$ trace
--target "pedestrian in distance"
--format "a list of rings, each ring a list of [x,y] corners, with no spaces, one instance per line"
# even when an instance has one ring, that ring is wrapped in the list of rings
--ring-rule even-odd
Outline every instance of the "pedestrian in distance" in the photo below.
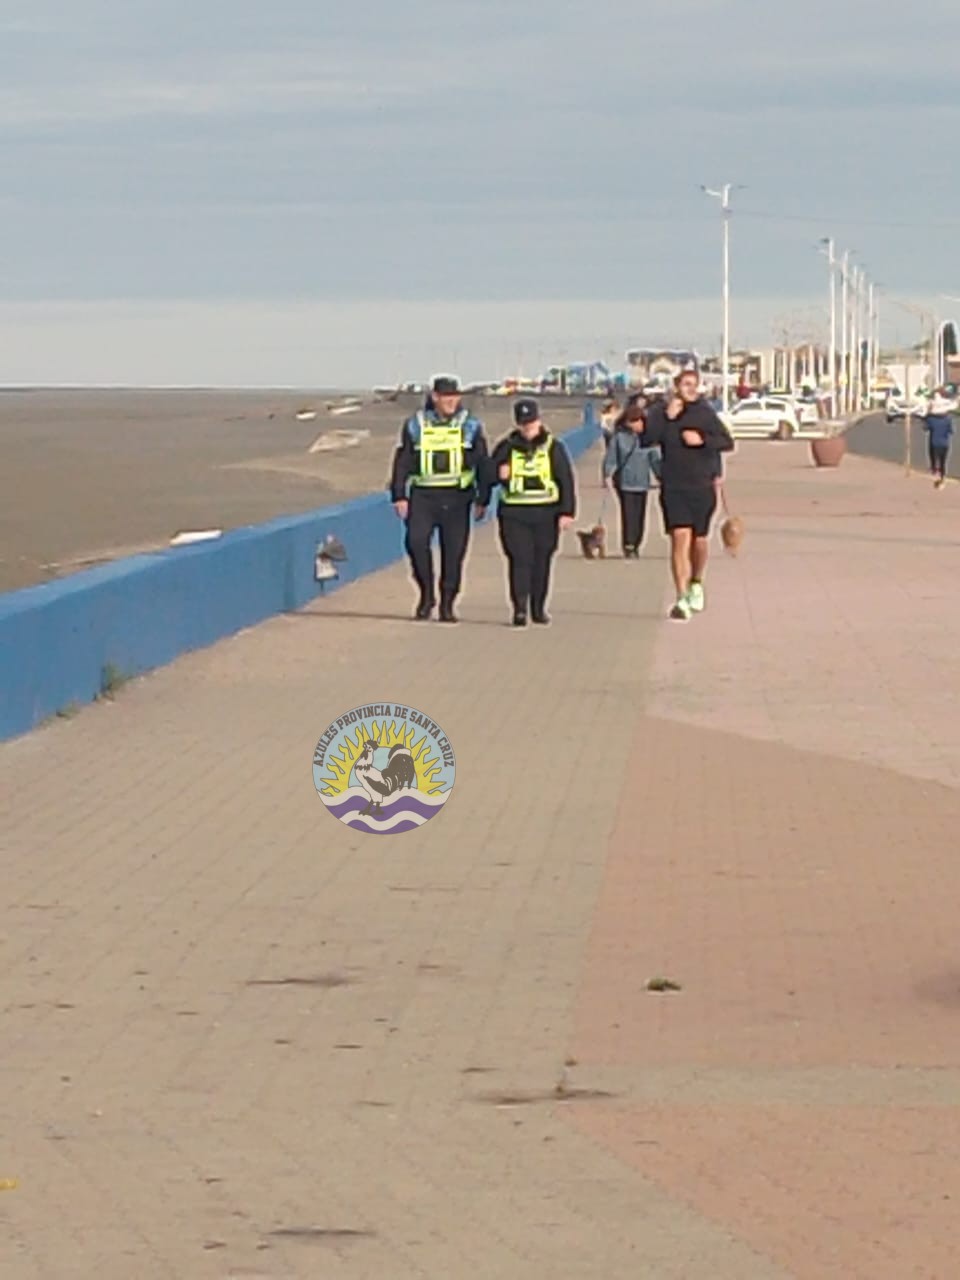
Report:
[[[709,555],[709,537],[716,508],[722,471],[721,454],[734,449],[733,439],[711,406],[700,395],[698,373],[686,369],[675,379],[675,393],[666,403],[650,409],[644,439],[647,446],[661,446],[661,504],[665,527],[671,543],[671,567],[677,598],[669,616],[684,621],[705,608],[704,579]]]
[[[437,585],[432,543],[434,531],[439,531],[440,556],[439,621],[451,624],[458,620],[453,606],[461,590],[464,564],[471,530],[471,505],[475,505],[477,519],[482,519],[489,501],[488,451],[482,424],[463,405],[459,384],[454,377],[437,377],[433,382],[428,405],[405,421],[394,457],[390,486],[392,503],[406,526],[405,544],[420,597],[413,616],[418,620],[429,620],[437,603]]]
[[[576,513],[576,487],[572,463],[564,444],[553,436],[542,422],[537,401],[523,397],[514,404],[515,430],[497,444],[491,459],[493,482],[500,487],[498,520],[501,543],[508,562],[509,595],[513,611],[512,626],[525,628],[529,619],[542,626],[551,622],[546,610],[550,586],[552,561],[558,546],[560,532],[572,526]]]
[[[953,422],[948,403],[939,395],[934,398],[927,414],[923,420],[923,426],[928,436],[928,448],[930,467],[935,489],[942,489],[945,482],[948,456],[954,430]]]
[[[654,481],[660,479],[660,449],[647,444],[644,438],[646,427],[647,410],[642,402],[636,401],[628,407],[622,424],[609,443],[603,465],[604,485],[616,493],[620,509],[621,531],[621,543],[625,559],[638,558],[645,534],[648,494]]]
[[[620,407],[615,399],[609,399],[603,404],[600,416],[600,424],[605,448],[609,445],[620,417]]]

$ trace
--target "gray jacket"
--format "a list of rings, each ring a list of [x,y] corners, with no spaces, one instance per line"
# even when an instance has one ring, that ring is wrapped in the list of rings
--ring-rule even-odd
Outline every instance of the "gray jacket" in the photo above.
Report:
[[[655,446],[651,447],[643,445],[643,437],[630,430],[621,429],[616,432],[608,446],[603,466],[604,479],[613,478],[615,487],[627,492],[645,491],[651,489],[653,480],[660,478],[660,449]]]

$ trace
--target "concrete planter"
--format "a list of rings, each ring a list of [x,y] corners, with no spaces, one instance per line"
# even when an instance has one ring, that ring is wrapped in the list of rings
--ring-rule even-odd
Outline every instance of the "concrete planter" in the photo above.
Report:
[[[811,453],[814,464],[818,467],[835,467],[839,466],[846,451],[845,437],[841,434],[834,436],[811,440]]]

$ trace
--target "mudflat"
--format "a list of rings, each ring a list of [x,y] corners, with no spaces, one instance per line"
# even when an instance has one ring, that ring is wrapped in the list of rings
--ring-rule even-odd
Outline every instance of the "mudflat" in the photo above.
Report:
[[[420,404],[415,396],[376,402],[367,397],[359,411],[342,415],[329,412],[343,392],[301,390],[8,390],[0,394],[0,592],[48,581],[104,561],[167,545],[178,532],[210,528],[231,529],[317,508],[384,487],[402,419]],[[475,397],[468,403],[486,424],[491,445],[511,427],[511,400],[498,397]],[[582,399],[545,397],[541,402],[545,418],[558,433],[576,425],[582,414]],[[322,435],[322,448],[310,452]],[[299,421],[303,411],[316,415]]]

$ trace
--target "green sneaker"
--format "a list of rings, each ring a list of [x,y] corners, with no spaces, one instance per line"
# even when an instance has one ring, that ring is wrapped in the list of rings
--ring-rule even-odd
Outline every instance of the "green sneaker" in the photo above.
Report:
[[[692,582],[688,590],[686,597],[687,602],[692,612],[698,613],[703,611],[705,606],[705,599],[704,590],[702,584],[698,582]]]
[[[689,620],[691,616],[691,609],[686,597],[680,597],[670,611],[670,618],[676,620]]]

